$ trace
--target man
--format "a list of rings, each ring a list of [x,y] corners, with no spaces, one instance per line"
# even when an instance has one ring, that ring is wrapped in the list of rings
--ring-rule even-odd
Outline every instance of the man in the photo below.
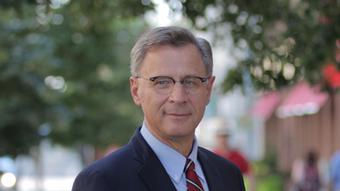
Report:
[[[222,158],[198,146],[195,137],[195,130],[203,116],[206,105],[208,104],[213,84],[215,78],[212,74],[212,55],[209,43],[203,39],[194,37],[188,30],[178,27],[160,27],[143,34],[136,43],[131,52],[131,69],[130,88],[132,97],[136,105],[140,106],[144,114],[144,121],[142,127],[138,128],[129,143],[117,151],[87,167],[77,176],[72,191],[187,191],[203,190],[208,191],[244,191],[243,178],[238,168]]]
[[[251,170],[251,166],[249,162],[243,154],[236,149],[231,148],[231,146],[229,145],[231,133],[230,129],[227,128],[223,126],[223,127],[218,128],[216,134],[216,145],[214,149],[213,148],[213,152],[231,162],[237,166],[245,177],[246,186],[247,190],[252,191],[256,190],[255,189],[255,178]]]
[[[244,156],[242,153],[237,150],[230,147],[229,142],[229,138],[231,134],[229,129],[223,127],[223,128],[218,129],[216,133],[216,146],[213,150],[213,152],[220,156],[225,158],[232,162],[233,163],[241,170],[242,174],[249,174],[250,172],[250,165],[248,161]]]

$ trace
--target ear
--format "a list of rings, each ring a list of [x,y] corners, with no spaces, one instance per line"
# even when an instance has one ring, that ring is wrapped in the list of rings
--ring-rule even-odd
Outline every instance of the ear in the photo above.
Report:
[[[211,76],[210,80],[209,78],[207,89],[208,89],[208,97],[206,105],[208,105],[210,101],[210,99],[212,92],[213,87],[215,79],[215,76]]]
[[[137,78],[133,77],[130,77],[129,82],[130,80],[130,92],[132,97],[135,104],[139,106],[141,105],[141,99],[140,101],[139,91],[138,91],[139,89],[138,82]]]

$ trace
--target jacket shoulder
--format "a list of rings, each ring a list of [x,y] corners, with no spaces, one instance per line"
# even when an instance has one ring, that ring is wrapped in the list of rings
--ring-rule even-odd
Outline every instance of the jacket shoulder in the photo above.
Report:
[[[224,158],[205,148],[201,147],[198,148],[199,152],[199,156],[200,155],[204,157],[206,157],[212,160],[215,160],[216,162],[227,163],[231,165],[233,165],[233,164]]]
[[[240,170],[239,169],[235,164],[228,160],[206,149],[202,147],[199,147],[199,154],[201,159],[211,161],[208,163],[212,164],[222,171],[225,172],[234,172],[237,174],[241,174]]]
[[[198,156],[205,175],[208,180],[209,186],[211,186],[212,190],[224,190],[227,188],[234,191],[245,191],[244,185],[243,178],[240,170],[232,163],[224,158],[221,157],[206,149],[199,147]]]
[[[113,189],[113,187],[117,188],[117,186],[125,181],[121,177],[127,177],[126,174],[138,174],[132,172],[137,171],[138,165],[138,161],[134,157],[134,151],[131,145],[129,144],[124,146],[116,151],[92,163],[88,166],[83,169],[77,176],[74,182],[73,186],[72,191],[90,191],[99,190],[104,191]]]

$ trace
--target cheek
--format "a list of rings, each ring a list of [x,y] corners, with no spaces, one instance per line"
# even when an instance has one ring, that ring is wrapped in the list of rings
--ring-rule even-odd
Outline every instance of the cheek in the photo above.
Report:
[[[193,97],[192,101],[192,105],[196,108],[203,109],[208,105],[209,101],[209,95],[207,94],[201,94],[200,96],[198,95]]]
[[[156,95],[151,92],[145,93],[147,92],[140,91],[139,93],[140,97],[141,105],[142,106],[144,111],[155,112],[160,112],[160,111],[162,107],[166,101],[166,98],[163,97],[159,95]]]

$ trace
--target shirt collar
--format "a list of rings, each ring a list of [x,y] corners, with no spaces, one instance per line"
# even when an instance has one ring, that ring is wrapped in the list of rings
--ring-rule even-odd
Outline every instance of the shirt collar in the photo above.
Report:
[[[141,133],[144,138],[146,141],[148,143],[159,159],[167,172],[172,179],[177,183],[179,183],[182,176],[186,176],[184,174],[184,169],[186,162],[186,158],[180,153],[174,149],[158,140],[155,136],[152,135],[152,134],[147,127],[145,123],[143,123],[143,125],[141,129]],[[197,142],[195,137],[191,153],[188,157],[189,158],[194,162],[197,167],[198,164],[197,155],[198,147]],[[197,168],[196,171],[201,180],[204,177],[201,168]]]

